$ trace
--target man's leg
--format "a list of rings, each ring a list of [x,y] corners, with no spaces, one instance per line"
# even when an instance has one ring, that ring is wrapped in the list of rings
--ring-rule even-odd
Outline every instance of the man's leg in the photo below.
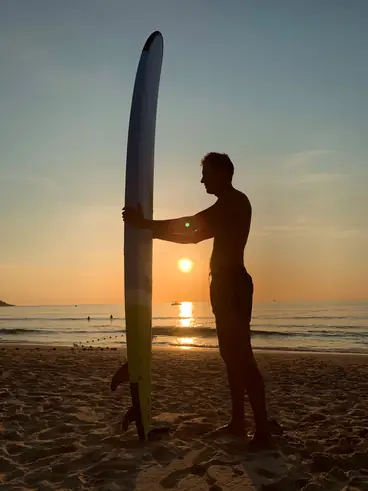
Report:
[[[223,429],[238,436],[245,434],[244,411],[244,397],[246,391],[253,413],[256,426],[256,432],[254,440],[267,442],[270,438],[268,426],[263,377],[259,371],[251,346],[250,333],[250,324],[252,309],[253,285],[251,277],[242,273],[240,277],[235,278],[233,282],[225,287],[225,281],[212,282],[210,291],[211,297],[211,302],[215,316],[220,352],[226,366],[228,380],[232,404],[232,415],[229,423]]]
[[[245,386],[244,363],[244,349],[241,348],[243,340],[239,338],[239,330],[236,323],[240,319],[234,319],[234,324],[227,311],[225,316],[217,315],[216,319],[216,323],[219,345],[220,354],[225,364],[226,368],[229,388],[230,392],[232,409],[230,422],[224,428],[224,430],[237,436],[245,436],[244,410],[244,401],[246,385]]]
[[[268,421],[267,413],[264,381],[253,354],[252,348],[250,346],[247,350],[245,361],[243,367],[245,390],[247,394],[249,402],[251,406],[254,418],[256,429],[254,437],[254,440],[263,441],[266,443],[270,440],[271,436]]]
[[[242,368],[235,359],[225,361],[225,362],[230,393],[232,405],[232,411],[230,423],[225,428],[231,433],[238,436],[245,436],[244,409],[245,386]]]
[[[246,392],[252,409],[256,427],[255,439],[265,441],[270,440],[270,434],[267,415],[264,381],[256,362],[251,345],[249,324],[244,325],[244,319],[236,318],[229,319],[229,316],[223,323],[218,322],[218,333],[219,337],[220,353],[225,363],[226,367],[231,398],[232,404],[232,416],[228,428],[231,433],[240,435],[245,432],[244,419],[244,398]]]
[[[267,414],[264,381],[252,352],[250,351],[243,357],[234,356],[230,359],[225,360],[232,405],[232,413],[230,422],[225,428],[231,433],[238,436],[245,436],[244,409],[244,397],[246,392],[253,412],[256,429],[253,440],[255,444],[268,444],[271,438]]]

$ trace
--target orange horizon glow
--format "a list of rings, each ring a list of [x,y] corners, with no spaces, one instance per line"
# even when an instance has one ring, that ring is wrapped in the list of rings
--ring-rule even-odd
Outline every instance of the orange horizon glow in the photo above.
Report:
[[[344,262],[342,258],[334,258],[329,249],[319,255],[311,249],[309,256],[302,249],[282,250],[278,247],[268,249],[255,237],[250,241],[246,255],[245,263],[254,283],[254,302],[290,301],[347,300],[359,300],[367,298],[367,280],[368,272],[366,264],[362,264],[352,256]],[[0,299],[8,303],[18,305],[124,304],[124,275],[123,258],[119,249],[112,254],[109,250],[100,254],[97,260],[91,262],[81,255],[85,262],[76,260],[75,263],[56,266],[31,266],[27,264],[0,265],[1,288]],[[195,246],[175,245],[163,242],[155,242],[153,261],[153,303],[170,302],[174,300],[197,302],[209,300],[209,261],[212,244],[208,241]],[[189,257],[195,266],[188,275],[178,269],[178,259]]]
[[[124,303],[124,272],[122,264],[118,264],[114,267],[85,270],[77,268],[72,269],[16,267],[0,268],[0,274],[3,281],[0,299],[8,303],[18,305],[119,304]],[[249,265],[248,269],[254,280],[254,302],[280,301],[359,300],[367,298],[367,281],[363,271],[353,276],[347,271],[320,270],[303,267],[298,268],[281,264],[255,263]],[[209,301],[209,280],[207,264],[196,261],[196,268],[189,274],[184,274],[178,270],[175,263],[170,267],[155,261],[153,275],[153,303],[170,302],[174,300],[198,302]]]

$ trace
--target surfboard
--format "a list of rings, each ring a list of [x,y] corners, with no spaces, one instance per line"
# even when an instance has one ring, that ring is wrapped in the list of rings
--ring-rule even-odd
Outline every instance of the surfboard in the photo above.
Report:
[[[124,230],[124,274],[127,351],[129,379],[133,406],[131,413],[136,424],[139,440],[148,440],[151,426],[151,369],[152,347],[152,235],[150,231],[137,229],[125,223]],[[126,163],[125,192],[125,206],[135,207],[141,204],[145,218],[152,219],[153,211],[154,159],[156,120],[159,87],[163,55],[163,36],[157,31],[151,34],[144,45],[138,65],[132,99],[129,124]]]

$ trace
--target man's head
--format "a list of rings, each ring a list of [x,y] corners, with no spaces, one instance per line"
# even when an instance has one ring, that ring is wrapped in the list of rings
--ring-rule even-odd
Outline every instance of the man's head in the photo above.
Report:
[[[204,185],[208,194],[213,194],[217,196],[224,190],[231,186],[234,170],[234,166],[228,155],[212,152],[204,156],[201,162],[202,168],[202,177],[201,181]]]

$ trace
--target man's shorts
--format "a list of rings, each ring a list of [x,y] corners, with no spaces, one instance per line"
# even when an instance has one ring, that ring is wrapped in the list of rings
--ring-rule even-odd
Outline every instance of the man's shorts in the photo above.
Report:
[[[219,273],[212,274],[210,289],[210,296],[212,308],[215,317],[220,353],[224,359],[228,359],[238,355],[242,356],[249,352],[251,346],[250,341],[250,325],[252,313],[253,295],[253,283],[252,278],[248,273],[245,268],[240,268]]]

